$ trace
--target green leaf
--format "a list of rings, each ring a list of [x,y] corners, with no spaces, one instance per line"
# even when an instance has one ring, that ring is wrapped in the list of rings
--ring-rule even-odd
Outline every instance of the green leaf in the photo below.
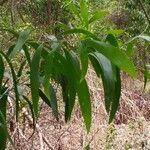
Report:
[[[84,0],[80,0],[80,8],[81,16],[83,23],[83,24],[88,30],[88,17],[89,19],[88,7],[87,2]]]
[[[75,4],[71,2],[72,3],[69,3],[68,7],[73,14],[77,16],[77,17],[81,19],[80,15],[79,10]]]
[[[118,29],[113,29],[115,30],[111,30],[105,33],[110,34],[112,34],[116,36],[118,36],[122,35],[125,31],[126,30]]]
[[[54,56],[54,51],[51,51],[48,55],[46,59],[44,70],[44,76],[45,74],[44,81],[44,91],[47,97],[50,99],[49,94],[49,82],[52,71],[52,70],[54,66],[53,62],[54,58],[55,54]]]
[[[0,146],[1,150],[5,150],[6,146],[7,138],[7,128],[5,122],[4,116],[2,112],[1,111],[0,109]]]
[[[106,41],[110,43],[108,44],[110,44],[116,47],[119,47],[118,43],[116,39],[113,35],[114,34],[108,34],[106,38]]]
[[[20,33],[18,39],[18,40],[13,50],[10,54],[10,58],[13,58],[19,50],[21,50],[23,45],[24,45],[28,38],[30,33],[30,31],[24,31]]]
[[[22,47],[24,51],[26,58],[26,59],[28,63],[30,68],[31,68],[31,60],[29,51],[28,46],[24,45],[22,46],[24,47]]]
[[[90,32],[86,30],[78,28],[76,28],[68,30],[62,33],[65,34],[63,35],[68,34],[81,33],[89,37],[92,37],[94,39],[99,40],[97,36],[96,36]]]
[[[1,54],[0,57],[0,92],[1,90],[2,82],[4,74],[5,66],[4,68],[4,64]]]
[[[111,109],[109,117],[109,122],[110,124],[113,120],[118,109],[119,105],[119,101],[121,94],[121,85],[120,72],[119,68],[115,66],[113,66],[114,68],[114,75],[116,78],[115,84],[115,88],[114,95],[111,107]]]
[[[72,111],[75,103],[76,91],[77,86],[81,76],[80,67],[79,61],[77,56],[73,51],[69,51],[65,50],[65,54],[67,62],[66,70],[67,74],[66,74],[68,86],[68,97],[65,102],[66,109],[65,114],[65,119],[66,121],[70,120]]]
[[[21,77],[23,69],[26,63],[26,61],[23,61],[21,64],[17,74],[18,79],[20,77]]]
[[[89,24],[94,22],[95,21],[96,21],[103,18],[104,17],[108,15],[108,11],[104,11],[103,9],[103,11],[102,10],[94,12],[93,16],[90,18],[89,23]]]
[[[50,101],[41,89],[39,89],[39,95],[44,102],[51,108],[51,106]]]
[[[86,126],[87,132],[91,131],[90,130],[91,124],[91,119],[92,121],[91,116],[92,118],[91,112],[92,114],[91,109],[91,104],[90,95],[86,80],[83,80],[78,86],[77,92],[79,100],[80,108],[82,113],[83,119],[84,117],[84,122]]]
[[[81,68],[82,68],[81,71],[81,81],[84,80],[85,77],[87,73],[88,67],[88,51],[86,47],[82,46],[80,48],[80,54]]]
[[[115,83],[113,73],[112,65],[110,61],[104,56],[101,54],[97,52],[93,52],[95,53],[90,53],[89,55],[96,59],[97,62],[99,66],[98,67],[99,71],[100,69],[100,73],[102,78],[104,91],[105,105],[105,107],[108,114],[110,110],[111,103],[114,97],[115,87]],[[95,67],[94,65],[93,67]]]
[[[13,80],[13,84],[15,93],[16,103],[16,120],[18,123],[18,117],[19,107],[19,103],[20,99],[19,98],[19,94],[17,84],[18,84],[17,77],[12,64],[9,58],[6,54],[1,51],[0,50],[0,54],[4,57],[8,64],[11,70],[11,72]]]
[[[133,43],[128,43],[126,52],[127,56],[131,57],[133,53]]]
[[[97,50],[99,52],[109,59],[110,61],[121,69],[126,72],[133,77],[137,76],[136,75],[136,72],[135,67],[131,61],[129,59],[125,53],[118,48],[113,46],[108,43],[98,41],[90,39],[85,40],[84,42],[89,48]]]
[[[32,97],[33,109],[35,114],[36,120],[37,118],[38,113],[39,97],[39,66],[41,55],[42,46],[43,45],[39,46],[34,55],[32,59],[31,66],[30,80],[31,84],[31,93]]]

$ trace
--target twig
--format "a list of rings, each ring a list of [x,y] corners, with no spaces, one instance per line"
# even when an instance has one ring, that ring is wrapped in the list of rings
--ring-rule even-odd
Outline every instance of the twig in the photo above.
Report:
[[[44,150],[43,146],[44,148],[43,144],[44,146],[43,141],[44,141],[48,147],[50,149],[48,150],[53,150],[53,149],[50,145],[46,137],[44,135],[43,137],[42,130],[40,128],[40,127],[36,122],[36,130],[39,135],[40,139],[41,149],[42,150],[43,147],[43,150]],[[30,116],[25,108],[23,108],[23,111],[25,115],[30,122],[32,122],[32,117]]]

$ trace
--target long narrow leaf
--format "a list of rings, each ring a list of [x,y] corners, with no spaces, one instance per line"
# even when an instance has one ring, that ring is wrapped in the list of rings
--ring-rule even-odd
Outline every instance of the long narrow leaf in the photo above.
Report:
[[[80,10],[83,23],[83,24],[88,30],[88,17],[89,19],[88,7],[87,2],[84,0],[80,0]]]
[[[84,122],[86,126],[87,132],[91,131],[90,130],[92,117],[91,112],[92,114],[91,110],[92,112],[91,107],[91,103],[89,91],[86,80],[83,80],[79,85],[77,91],[79,100],[80,108],[82,113],[83,119],[84,117]]]
[[[16,120],[18,123],[18,119],[19,105],[19,100],[20,102],[19,96],[18,87],[17,86],[18,82],[17,81],[17,77],[12,64],[8,56],[6,55],[1,51],[0,50],[0,54],[4,57],[8,64],[11,70],[11,72],[13,80],[13,84],[15,93],[16,103]]]
[[[101,53],[110,60],[111,60],[111,62],[133,77],[136,76],[135,66],[133,64],[129,59],[125,53],[123,52],[118,48],[113,46],[108,43],[98,41],[90,39],[85,40],[84,42],[88,47],[96,50],[100,52]]]
[[[112,67],[111,63],[106,57],[101,54],[97,52],[93,52],[95,53],[90,53],[90,57],[91,57],[95,58],[99,66],[98,66],[99,68],[103,83],[104,91],[105,103],[105,107],[108,114],[110,110],[111,103],[114,97],[115,87],[115,82],[114,80]],[[94,65],[93,67],[95,67]]]
[[[0,92],[1,90],[2,82],[4,73],[4,69],[5,69],[3,60],[1,54],[0,57]]]
[[[119,68],[114,66],[115,67],[114,70],[115,68],[114,72],[114,76],[116,76],[115,88],[114,97],[112,102],[111,109],[109,117],[109,122],[110,124],[113,120],[118,109],[120,96],[121,96],[121,85],[120,72]]]
[[[37,118],[38,113],[39,97],[39,66],[41,54],[42,46],[40,46],[36,51],[32,59],[31,66],[30,80],[31,84],[31,93],[32,97],[33,109],[35,114],[36,120]]]

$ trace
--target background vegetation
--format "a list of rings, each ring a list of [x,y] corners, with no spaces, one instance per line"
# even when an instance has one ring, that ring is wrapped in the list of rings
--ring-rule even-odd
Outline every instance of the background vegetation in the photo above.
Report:
[[[21,148],[16,143],[12,133],[17,133],[18,137],[21,135],[27,141],[37,132],[41,134],[40,128],[38,123],[41,121],[40,115],[42,112],[43,105],[51,109],[53,120],[58,125],[63,119],[67,123],[74,114],[74,110],[78,110],[83,119],[87,133],[91,131],[92,120],[95,116],[93,113],[93,103],[98,103],[93,100],[91,92],[91,83],[89,82],[93,76],[97,77],[95,82],[100,82],[98,86],[103,94],[104,112],[105,119],[110,125],[109,132],[106,137],[106,141],[105,149],[117,148],[112,141],[115,136],[115,129],[114,124],[119,122],[124,123],[115,117],[117,110],[121,110],[122,102],[120,102],[120,96],[124,94],[121,90],[124,86],[125,79],[130,80],[125,76],[127,74],[132,77],[144,78],[144,89],[147,82],[150,78],[149,69],[149,45],[150,39],[149,35],[150,23],[150,18],[149,14],[150,8],[150,2],[147,0],[129,0],[125,1],[119,0],[91,0],[82,0],[78,1],[74,0],[22,0],[18,1],[14,0],[9,1],[3,0],[0,3],[0,66],[0,149],[9,149],[10,142],[12,148],[17,149]],[[33,130],[33,135],[32,130],[27,135],[27,139],[24,131],[26,127],[22,124],[26,119],[30,122],[29,125]],[[46,143],[49,149],[60,149],[60,144],[58,148],[50,146],[46,139],[42,136],[42,140]],[[90,140],[87,144],[82,144],[82,148],[91,149]],[[123,149],[131,149],[133,144],[127,143]],[[89,78],[90,70],[95,73]],[[141,146],[149,145],[140,141]],[[42,142],[39,145],[44,149]],[[139,72],[140,76],[136,76]],[[98,98],[96,101],[100,101]]]

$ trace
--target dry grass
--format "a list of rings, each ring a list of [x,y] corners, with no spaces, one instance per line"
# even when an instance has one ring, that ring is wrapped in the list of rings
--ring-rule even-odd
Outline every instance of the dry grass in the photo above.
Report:
[[[93,118],[93,122],[90,134],[87,135],[85,129],[79,108],[78,104],[76,104],[71,121],[66,124],[63,117],[64,111],[62,108],[62,102],[60,102],[60,118],[59,123],[53,118],[51,111],[45,104],[41,103],[41,112],[39,118],[38,127],[32,137],[28,139],[31,135],[33,131],[32,130],[30,114],[25,109],[22,114],[20,122],[19,127],[15,124],[13,122],[9,122],[12,128],[10,132],[14,141],[17,146],[17,150],[23,150],[21,149],[30,150],[83,150],[85,146],[89,144],[92,150],[147,150],[150,143],[150,107],[148,98],[142,92],[141,84],[142,82],[138,80],[134,81],[125,75],[122,76],[123,83],[122,94],[119,111],[116,116],[115,123],[110,125],[107,124],[107,115],[104,107],[102,83],[99,79],[97,79],[92,69],[90,69],[87,77],[90,88],[90,92],[93,103],[92,104]],[[8,143],[8,148],[6,149],[12,150],[10,143]]]

